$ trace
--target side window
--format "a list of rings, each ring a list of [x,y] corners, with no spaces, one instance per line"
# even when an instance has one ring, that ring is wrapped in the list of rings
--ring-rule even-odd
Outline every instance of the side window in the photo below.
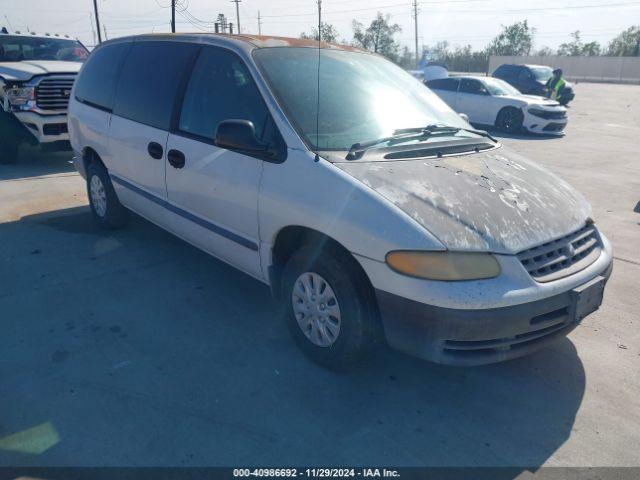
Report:
[[[141,41],[133,45],[125,60],[118,83],[113,113],[122,117],[142,123],[156,128],[168,130],[170,126],[171,117],[176,95],[179,89],[183,76],[198,48],[196,45],[167,41],[163,42],[151,41]]]
[[[531,74],[529,70],[526,68],[521,68],[518,75],[518,79],[521,80],[528,80],[531,78]]]
[[[428,82],[427,84],[429,88],[450,91],[457,91],[458,85],[458,80],[450,78],[443,79],[436,79]]]
[[[518,75],[517,74],[517,68],[512,65],[502,65],[494,72],[494,76],[501,78],[513,78]]]
[[[481,95],[487,95],[488,91],[480,81],[473,79],[462,79],[460,86],[460,92],[465,93]]]
[[[77,100],[110,110],[113,108],[114,98],[118,75],[124,58],[127,52],[131,47],[131,43],[117,43],[97,48],[89,57],[83,66],[80,74],[75,83],[75,96]]]
[[[204,47],[196,62],[183,100],[178,130],[213,140],[219,123],[224,120],[233,119],[249,120],[254,124],[256,133],[259,138],[268,138],[267,125],[270,114],[249,72],[243,62],[232,52],[216,48]]]

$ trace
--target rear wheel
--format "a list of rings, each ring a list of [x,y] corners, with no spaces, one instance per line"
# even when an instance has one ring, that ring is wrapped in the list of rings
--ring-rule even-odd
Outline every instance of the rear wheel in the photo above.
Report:
[[[519,109],[512,107],[507,107],[500,110],[496,119],[495,125],[498,129],[508,133],[517,133],[521,131],[523,123],[523,114]]]
[[[349,267],[350,263],[343,253],[331,248],[319,249],[308,244],[296,251],[286,264],[283,274],[283,300],[287,309],[286,315],[288,327],[298,346],[313,361],[325,367],[335,370],[344,370],[359,360],[375,343],[377,336],[374,305],[371,293],[360,274]]]
[[[112,229],[124,227],[128,219],[129,212],[119,201],[115,192],[107,171],[105,167],[96,162],[92,162],[87,169],[87,191],[91,210],[95,219],[101,227]]]

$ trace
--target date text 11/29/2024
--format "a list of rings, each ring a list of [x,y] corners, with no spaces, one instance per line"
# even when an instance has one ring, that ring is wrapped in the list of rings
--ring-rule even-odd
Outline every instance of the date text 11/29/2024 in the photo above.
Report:
[[[242,468],[233,470],[233,477],[263,477],[268,478],[285,477],[295,478],[295,477],[318,478],[339,478],[352,477],[375,478],[388,478],[401,477],[397,470],[382,468],[363,468],[359,469],[349,468],[308,468],[304,469],[288,468],[259,468],[257,469]]]

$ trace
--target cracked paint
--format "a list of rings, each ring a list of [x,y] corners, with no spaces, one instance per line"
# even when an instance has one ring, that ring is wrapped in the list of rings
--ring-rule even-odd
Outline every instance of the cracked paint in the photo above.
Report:
[[[452,250],[478,250],[512,254],[565,235],[582,227],[591,213],[590,207],[582,195],[554,174],[537,164],[503,148],[500,153],[490,152],[440,158],[394,161],[391,168],[387,162],[383,168],[375,162],[336,163],[336,166],[358,179],[406,212]]]

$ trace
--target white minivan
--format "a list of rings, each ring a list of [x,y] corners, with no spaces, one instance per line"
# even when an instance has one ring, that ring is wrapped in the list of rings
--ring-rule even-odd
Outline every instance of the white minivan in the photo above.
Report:
[[[484,364],[524,355],[564,336],[602,303],[604,286],[612,268],[612,247],[591,220],[591,208],[582,195],[549,171],[505,148],[484,132],[475,130],[421,83],[382,57],[355,49],[303,40],[245,35],[181,34],[127,37],[105,42],[92,52],[75,82],[69,107],[69,128],[77,169],[86,180],[91,209],[99,224],[112,228],[122,226],[131,210],[266,284],[283,307],[291,334],[304,352],[320,364],[334,368],[345,367],[382,339],[395,348],[439,363],[462,365]]]

